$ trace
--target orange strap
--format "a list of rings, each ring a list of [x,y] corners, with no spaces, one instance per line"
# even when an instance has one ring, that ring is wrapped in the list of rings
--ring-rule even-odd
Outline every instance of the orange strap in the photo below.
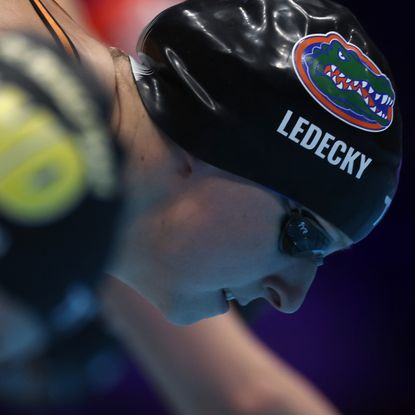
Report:
[[[76,48],[73,43],[65,32],[59,24],[54,18],[44,5],[41,0],[29,0],[38,15],[52,36],[55,40],[59,47],[63,48],[66,53],[79,61],[80,61],[80,57],[78,52]]]

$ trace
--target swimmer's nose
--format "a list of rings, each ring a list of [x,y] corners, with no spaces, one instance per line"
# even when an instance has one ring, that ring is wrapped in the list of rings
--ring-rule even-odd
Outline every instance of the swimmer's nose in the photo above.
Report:
[[[293,267],[287,271],[272,275],[264,279],[263,287],[264,291],[264,297],[273,307],[282,312],[291,314],[297,311],[303,303],[314,279],[317,271],[317,264],[304,260],[300,260],[300,265]]]

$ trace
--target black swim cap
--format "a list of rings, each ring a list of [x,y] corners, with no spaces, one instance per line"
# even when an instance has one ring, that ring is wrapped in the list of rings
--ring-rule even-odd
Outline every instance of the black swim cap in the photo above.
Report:
[[[93,313],[93,292],[102,275],[102,271],[111,247],[122,200],[120,181],[122,154],[108,127],[110,102],[102,87],[88,71],[45,40],[25,34],[8,32],[0,35],[0,288],[5,289],[15,297],[34,307],[56,331],[69,329],[86,314]]]
[[[143,32],[137,46],[138,62],[131,61],[139,92],[146,109],[157,126],[180,146],[199,159],[280,193],[311,209],[339,228],[356,243],[369,234],[386,212],[396,192],[401,162],[401,116],[396,100],[396,90],[388,63],[351,12],[341,5],[327,0],[189,0],[166,10],[156,17]]]

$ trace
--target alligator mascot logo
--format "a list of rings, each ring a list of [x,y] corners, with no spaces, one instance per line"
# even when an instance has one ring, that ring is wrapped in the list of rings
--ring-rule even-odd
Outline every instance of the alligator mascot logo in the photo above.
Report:
[[[306,36],[297,41],[293,49],[292,59],[294,69],[302,84],[315,100],[324,108],[338,118],[353,126],[369,132],[379,132],[387,129],[393,121],[393,108],[395,100],[395,93],[387,76],[382,73],[373,61],[356,46],[347,42],[338,32],[330,32],[325,34],[314,34]]]

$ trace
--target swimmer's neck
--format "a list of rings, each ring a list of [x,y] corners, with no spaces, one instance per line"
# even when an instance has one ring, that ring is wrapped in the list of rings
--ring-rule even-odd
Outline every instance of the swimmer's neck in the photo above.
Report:
[[[133,191],[140,203],[139,210],[148,210],[181,192],[183,186],[187,186],[192,172],[192,158],[183,150],[174,143],[157,128],[148,115],[137,89],[132,72],[128,55],[116,48],[109,48],[114,63],[115,73],[115,84],[114,107],[111,122],[112,127],[118,140],[127,152],[127,162],[126,178],[127,186]]]

